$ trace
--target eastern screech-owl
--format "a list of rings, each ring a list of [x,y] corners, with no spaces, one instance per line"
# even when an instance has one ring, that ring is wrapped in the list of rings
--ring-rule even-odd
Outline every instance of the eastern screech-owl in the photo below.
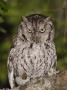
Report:
[[[8,59],[8,75],[9,81],[11,88],[15,87],[15,84],[20,85],[22,85],[29,81],[31,80],[29,79],[35,79],[36,77],[40,77],[44,76],[50,72],[50,70],[52,70],[53,69],[57,59],[55,47],[53,39],[54,39],[54,26],[50,18],[51,17],[46,17],[42,15],[38,14],[34,14],[29,16],[23,17],[23,18],[21,22],[21,23],[18,28],[18,32],[16,37],[13,43],[13,46],[10,51]]]

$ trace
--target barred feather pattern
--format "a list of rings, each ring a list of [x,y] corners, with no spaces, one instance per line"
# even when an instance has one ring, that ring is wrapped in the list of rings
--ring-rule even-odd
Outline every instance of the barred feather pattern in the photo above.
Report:
[[[30,21],[28,22],[25,18],[21,24],[21,27],[18,29],[18,34],[13,44],[13,47],[11,49],[8,57],[8,62],[7,65],[8,65],[8,78],[9,78],[9,83],[10,83],[11,88],[15,87],[16,85],[24,85],[25,83],[30,82],[31,79],[34,79],[38,77],[42,77],[49,73],[51,69],[54,69],[54,66],[56,64],[56,60],[57,60],[56,49],[55,49],[55,45],[53,41],[54,33],[53,33],[53,28],[51,28],[51,26],[49,26],[49,24],[51,25],[52,24],[50,20],[46,19],[48,23],[47,23],[47,26],[44,27],[44,23],[46,23],[45,21],[43,23],[40,24],[41,21],[41,18],[42,16],[40,17],[40,15],[34,15],[29,17],[31,21],[32,20],[32,22]],[[47,27],[45,30],[47,31],[44,31],[41,29],[43,25],[43,28]],[[34,32],[33,32],[29,30],[29,32],[27,31],[29,28],[34,31]],[[30,17],[34,17],[34,19],[30,18]],[[44,18],[42,18],[42,22]],[[33,23],[31,27],[31,23]],[[35,31],[35,30],[39,30],[39,31]],[[41,25],[39,26],[39,24]],[[40,30],[42,30],[41,32]],[[40,20],[40,23],[39,20]],[[39,16],[37,17],[37,16]],[[38,20],[38,22],[37,21]],[[25,26],[25,25],[27,25]],[[38,32],[36,33],[36,32]],[[39,18],[39,19],[38,18]],[[37,20],[36,19],[37,19]],[[30,23],[31,22],[31,23]],[[39,22],[39,23],[38,22]],[[38,25],[37,24],[38,24]],[[46,25],[46,24],[45,24]],[[30,25],[30,26],[29,25]],[[51,29],[52,29],[52,30]],[[35,33],[34,32],[35,32]],[[38,34],[37,33],[38,33]],[[37,36],[38,35],[38,36]]]

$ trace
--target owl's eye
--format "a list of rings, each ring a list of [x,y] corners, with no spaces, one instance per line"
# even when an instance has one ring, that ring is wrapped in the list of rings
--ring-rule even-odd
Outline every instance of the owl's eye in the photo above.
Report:
[[[31,33],[33,31],[31,29],[27,29],[29,30],[27,31]]]
[[[40,30],[41,33],[45,32],[46,29],[45,28],[43,29]]]

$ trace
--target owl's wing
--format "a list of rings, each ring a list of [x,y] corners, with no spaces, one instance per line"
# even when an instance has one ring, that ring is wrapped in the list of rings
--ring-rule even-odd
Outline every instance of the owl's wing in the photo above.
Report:
[[[56,68],[57,62],[57,58],[56,49],[54,43],[52,43],[52,48],[51,49],[52,53],[51,58],[51,62],[50,69],[48,73],[49,76],[57,73]]]
[[[53,52],[52,59],[52,63],[51,67],[54,67],[55,69],[57,62],[57,57],[55,45],[54,43],[52,44],[53,48]]]
[[[11,49],[10,53],[9,53],[7,65],[8,69],[8,73],[9,83],[11,88],[15,87],[14,78],[14,74],[13,61],[13,55],[14,49]]]

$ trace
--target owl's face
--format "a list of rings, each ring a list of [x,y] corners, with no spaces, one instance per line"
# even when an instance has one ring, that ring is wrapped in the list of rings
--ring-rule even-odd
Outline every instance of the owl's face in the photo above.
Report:
[[[36,43],[43,43],[49,41],[49,42],[53,41],[54,35],[54,29],[51,19],[50,21],[50,17],[46,17],[46,18],[42,16],[36,15],[31,15],[33,16],[24,17],[22,23],[21,22],[20,27],[21,27],[19,33],[20,37],[29,42]]]

